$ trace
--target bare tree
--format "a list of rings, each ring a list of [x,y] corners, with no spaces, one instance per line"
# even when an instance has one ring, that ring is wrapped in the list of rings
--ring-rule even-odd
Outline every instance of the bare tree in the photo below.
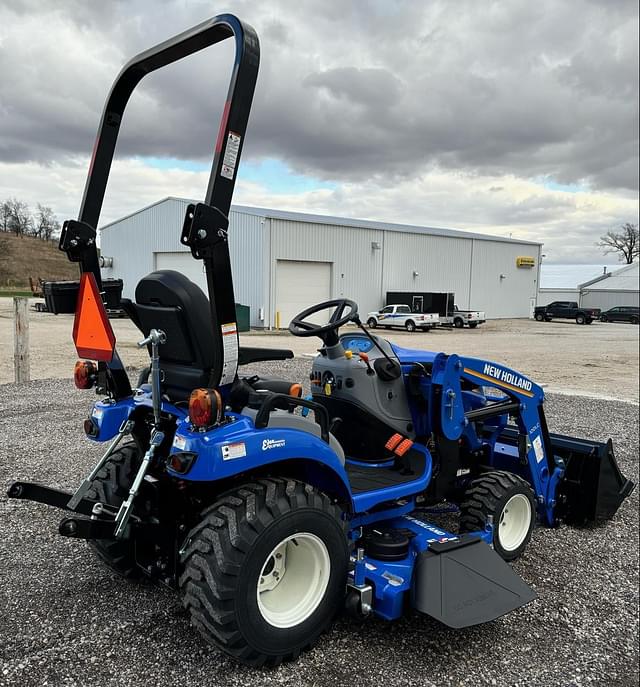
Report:
[[[34,234],[39,238],[46,241],[50,240],[52,236],[59,228],[59,224],[53,211],[50,207],[38,203],[34,227]]]
[[[6,232],[10,231],[10,224],[11,210],[9,201],[3,201],[0,205],[0,231]]]
[[[17,236],[22,236],[29,233],[33,226],[33,221],[27,204],[15,198],[6,201],[9,207],[8,229]]]
[[[640,244],[638,226],[630,223],[626,223],[620,227],[620,231],[610,231],[605,235],[600,237],[600,241],[596,244],[603,248],[605,254],[612,253],[618,253],[620,260],[624,260],[627,264],[631,264],[640,254]]]

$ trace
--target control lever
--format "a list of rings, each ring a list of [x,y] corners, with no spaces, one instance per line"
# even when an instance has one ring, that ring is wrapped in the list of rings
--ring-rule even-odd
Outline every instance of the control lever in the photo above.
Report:
[[[363,352],[359,352],[358,355],[360,359],[361,360],[366,364],[367,368],[367,374],[369,375],[373,375],[376,373],[375,372],[371,366],[368,355],[367,354]]]
[[[139,349],[150,344],[152,349],[151,358],[152,401],[154,416],[154,424],[156,429],[159,429],[161,404],[161,391],[160,387],[161,377],[159,350],[159,345],[166,343],[166,334],[161,330],[151,329],[149,335],[137,344]]]

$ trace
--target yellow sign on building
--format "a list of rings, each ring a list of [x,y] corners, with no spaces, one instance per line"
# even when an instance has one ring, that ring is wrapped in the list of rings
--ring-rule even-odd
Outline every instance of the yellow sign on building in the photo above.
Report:
[[[516,260],[517,267],[525,267],[529,268],[535,266],[535,258],[528,256],[519,256]]]

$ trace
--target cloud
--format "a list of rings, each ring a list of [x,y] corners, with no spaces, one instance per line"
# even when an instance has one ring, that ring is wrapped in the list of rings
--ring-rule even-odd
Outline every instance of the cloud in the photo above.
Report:
[[[638,3],[583,0],[514,0],[508,3],[387,1],[353,2],[338,0],[257,3],[246,0],[228,0],[229,9],[255,26],[261,39],[261,68],[244,151],[245,161],[278,160],[295,174],[331,183],[273,196],[260,182],[238,182],[236,202],[412,223],[473,229],[541,240],[562,258],[590,261],[600,254],[593,245],[599,234],[625,221],[638,221]],[[207,18],[212,10],[208,2],[154,2],[147,0],[109,2],[6,0],[0,7],[0,197],[12,195],[51,204],[62,218],[76,215],[89,154],[106,94],[121,65],[136,53]],[[232,61],[232,46],[226,43],[146,77],[134,94],[124,119],[103,215],[105,222],[168,194],[201,197],[207,176],[187,169],[157,169],[144,164],[144,158],[209,161]],[[563,192],[542,179],[579,192]]]

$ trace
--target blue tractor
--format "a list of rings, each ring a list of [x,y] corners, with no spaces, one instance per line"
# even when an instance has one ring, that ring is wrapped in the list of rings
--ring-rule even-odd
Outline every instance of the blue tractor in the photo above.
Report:
[[[551,528],[561,522],[583,525],[612,517],[634,485],[620,474],[610,442],[598,443],[549,433],[543,410],[544,391],[526,377],[497,363],[438,352],[405,349],[373,334],[361,325],[356,304],[344,298],[322,303],[299,314],[289,325],[293,336],[320,338],[321,348],[310,369],[308,396],[299,381],[238,375],[238,368],[248,363],[292,358],[291,351],[239,347],[228,245],[228,214],[258,70],[259,44],[254,30],[231,15],[220,15],[141,54],[126,65],[112,87],[101,120],[79,218],[65,222],[59,246],[82,270],[73,335],[80,357],[73,374],[78,388],[95,387],[99,396],[83,426],[89,441],[110,443],[99,462],[74,494],[27,482],[14,482],[8,496],[45,503],[68,511],[58,529],[64,537],[84,538],[106,564],[126,578],[146,576],[179,591],[194,623],[206,639],[246,665],[276,665],[309,649],[343,608],[359,618],[397,619],[410,608],[457,628],[490,621],[531,601],[535,595],[507,564],[524,552],[536,521]],[[205,201],[188,207],[180,240],[206,268],[208,297],[182,274],[161,269],[138,282],[134,300],[122,302],[150,353],[150,362],[133,389],[119,356],[102,300],[96,229],[122,116],[131,92],[145,74],[229,37],[235,41],[236,56]],[[453,533],[431,522],[430,514],[441,509],[459,511],[459,525]]]

